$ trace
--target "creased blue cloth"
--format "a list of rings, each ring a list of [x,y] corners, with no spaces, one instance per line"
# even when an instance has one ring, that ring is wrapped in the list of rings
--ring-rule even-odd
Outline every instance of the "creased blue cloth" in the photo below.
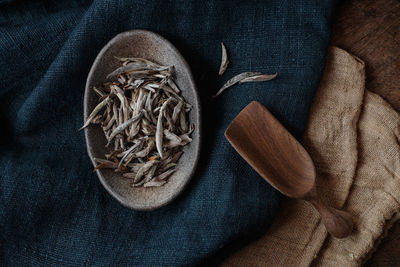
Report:
[[[144,1],[0,1],[0,119],[2,136],[0,144],[0,266],[174,266],[216,263],[235,249],[266,232],[278,209],[281,196],[253,171],[238,155],[224,138],[223,133],[230,121],[252,100],[260,100],[299,139],[306,125],[308,111],[324,67],[325,54],[329,41],[331,15],[335,4],[330,1],[309,0],[289,1]],[[76,130],[83,124],[83,98],[86,77],[97,53],[114,36],[123,31],[140,28],[151,30],[167,38],[180,50],[192,69],[202,102],[203,126],[201,158],[195,175],[185,192],[166,207],[150,212],[139,212],[123,207],[104,190],[97,178],[87,155],[83,133]],[[210,98],[227,79],[243,71],[279,72],[279,76],[274,81],[242,84],[229,89],[213,102]],[[231,63],[223,77],[218,77],[222,40],[227,46]]]

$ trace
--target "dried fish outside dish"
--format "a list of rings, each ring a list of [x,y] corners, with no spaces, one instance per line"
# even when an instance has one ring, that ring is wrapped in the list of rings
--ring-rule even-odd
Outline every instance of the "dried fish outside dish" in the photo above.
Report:
[[[264,74],[260,72],[244,72],[235,76],[227,81],[219,90],[213,97],[214,99],[227,89],[232,86],[238,83],[255,82],[268,81],[273,79],[278,75],[277,73],[273,74]],[[221,62],[218,75],[223,75],[226,70],[228,66],[229,62],[227,54],[227,50],[224,44],[224,43],[221,42],[221,52],[222,50],[221,58]]]
[[[221,56],[221,63],[219,71],[219,75],[221,76],[226,70],[229,63],[229,61],[227,55],[227,50],[224,44],[224,43],[221,42],[222,55]]]
[[[273,74],[264,74],[260,72],[245,72],[235,76],[226,82],[220,89],[213,97],[214,98],[218,96],[227,89],[232,86],[238,83],[252,82],[256,82],[267,81],[274,79],[278,74],[277,73]]]

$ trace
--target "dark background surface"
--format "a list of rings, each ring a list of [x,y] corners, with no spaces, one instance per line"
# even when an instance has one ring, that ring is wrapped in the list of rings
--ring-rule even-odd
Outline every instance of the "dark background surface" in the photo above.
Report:
[[[309,108],[324,67],[326,49],[329,44],[333,3],[328,1],[155,1],[0,1],[0,122],[5,135],[0,148],[0,257],[7,266],[38,265],[154,265],[152,266],[194,264],[217,258],[266,231],[278,208],[280,195],[263,181],[234,151],[222,135],[228,124],[244,106],[253,100],[258,100],[269,108],[297,138],[301,137],[306,123]],[[150,29],[166,37],[178,48],[191,66],[198,88],[203,108],[203,145],[198,169],[187,190],[171,204],[153,212],[136,212],[123,207],[106,193],[93,172],[86,152],[83,133],[76,130],[82,125],[83,94],[87,74],[97,53],[117,33],[136,28]],[[213,102],[209,98],[226,79],[244,71],[279,72],[278,78],[270,82],[244,84],[228,90]],[[220,61],[220,44],[223,40],[227,46],[231,63],[224,77],[216,77]]]
[[[333,28],[332,39],[331,43],[340,47],[359,57],[366,62],[366,88],[380,95],[386,100],[400,113],[400,2],[395,0],[349,0],[343,1],[336,11]],[[369,266],[400,266],[400,222],[397,222],[388,232],[387,236],[381,243],[366,265]]]

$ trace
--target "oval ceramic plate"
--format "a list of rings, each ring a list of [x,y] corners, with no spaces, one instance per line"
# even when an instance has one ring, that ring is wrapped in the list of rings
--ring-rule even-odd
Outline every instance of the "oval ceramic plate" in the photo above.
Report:
[[[175,69],[175,80],[187,102],[194,106],[189,115],[190,121],[194,123],[195,129],[192,135],[193,141],[183,148],[184,153],[179,160],[176,172],[170,176],[167,183],[161,187],[141,188],[132,188],[129,184],[129,180],[122,178],[120,174],[108,169],[101,169],[96,171],[100,181],[107,191],[124,206],[138,210],[150,210],[163,206],[170,202],[181,193],[193,174],[198,161],[200,145],[200,111],[199,100],[194,82],[189,66],[181,55],[171,43],[159,35],[145,30],[133,30],[116,35],[101,51],[95,60],[87,78],[84,100],[84,122],[98,102],[98,98],[92,88],[102,84],[107,81],[106,76],[118,67],[120,63],[115,57],[139,57],[151,60],[162,65],[173,65]],[[88,154],[95,167],[94,158],[104,158],[105,153],[109,152],[105,146],[106,140],[101,128],[96,125],[89,125],[85,130],[85,135]]]

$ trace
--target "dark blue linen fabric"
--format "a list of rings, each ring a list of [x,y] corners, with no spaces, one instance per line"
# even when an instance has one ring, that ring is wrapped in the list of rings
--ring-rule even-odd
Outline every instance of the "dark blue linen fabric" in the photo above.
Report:
[[[334,4],[330,1],[195,1],[129,1],[0,1],[0,118],[2,137],[0,141],[0,260],[4,266],[128,266],[176,266],[215,262],[255,237],[265,233],[278,209],[281,196],[255,173],[238,155],[223,137],[223,133],[230,121],[252,100],[258,100],[271,110],[296,137],[300,139],[305,127],[308,111],[324,67],[325,54],[329,41],[331,16]],[[123,207],[103,189],[97,178],[87,155],[83,133],[76,130],[83,124],[83,97],[86,77],[97,53],[117,33],[138,28],[151,30],[169,39],[181,52],[192,68],[202,102],[203,128],[201,158],[195,175],[185,192],[166,207],[150,212],[139,212]],[[227,79],[243,71],[279,72],[279,76],[271,82],[243,84],[230,89],[214,100],[210,98]],[[218,77],[222,40],[227,46],[231,63],[223,77]]]

